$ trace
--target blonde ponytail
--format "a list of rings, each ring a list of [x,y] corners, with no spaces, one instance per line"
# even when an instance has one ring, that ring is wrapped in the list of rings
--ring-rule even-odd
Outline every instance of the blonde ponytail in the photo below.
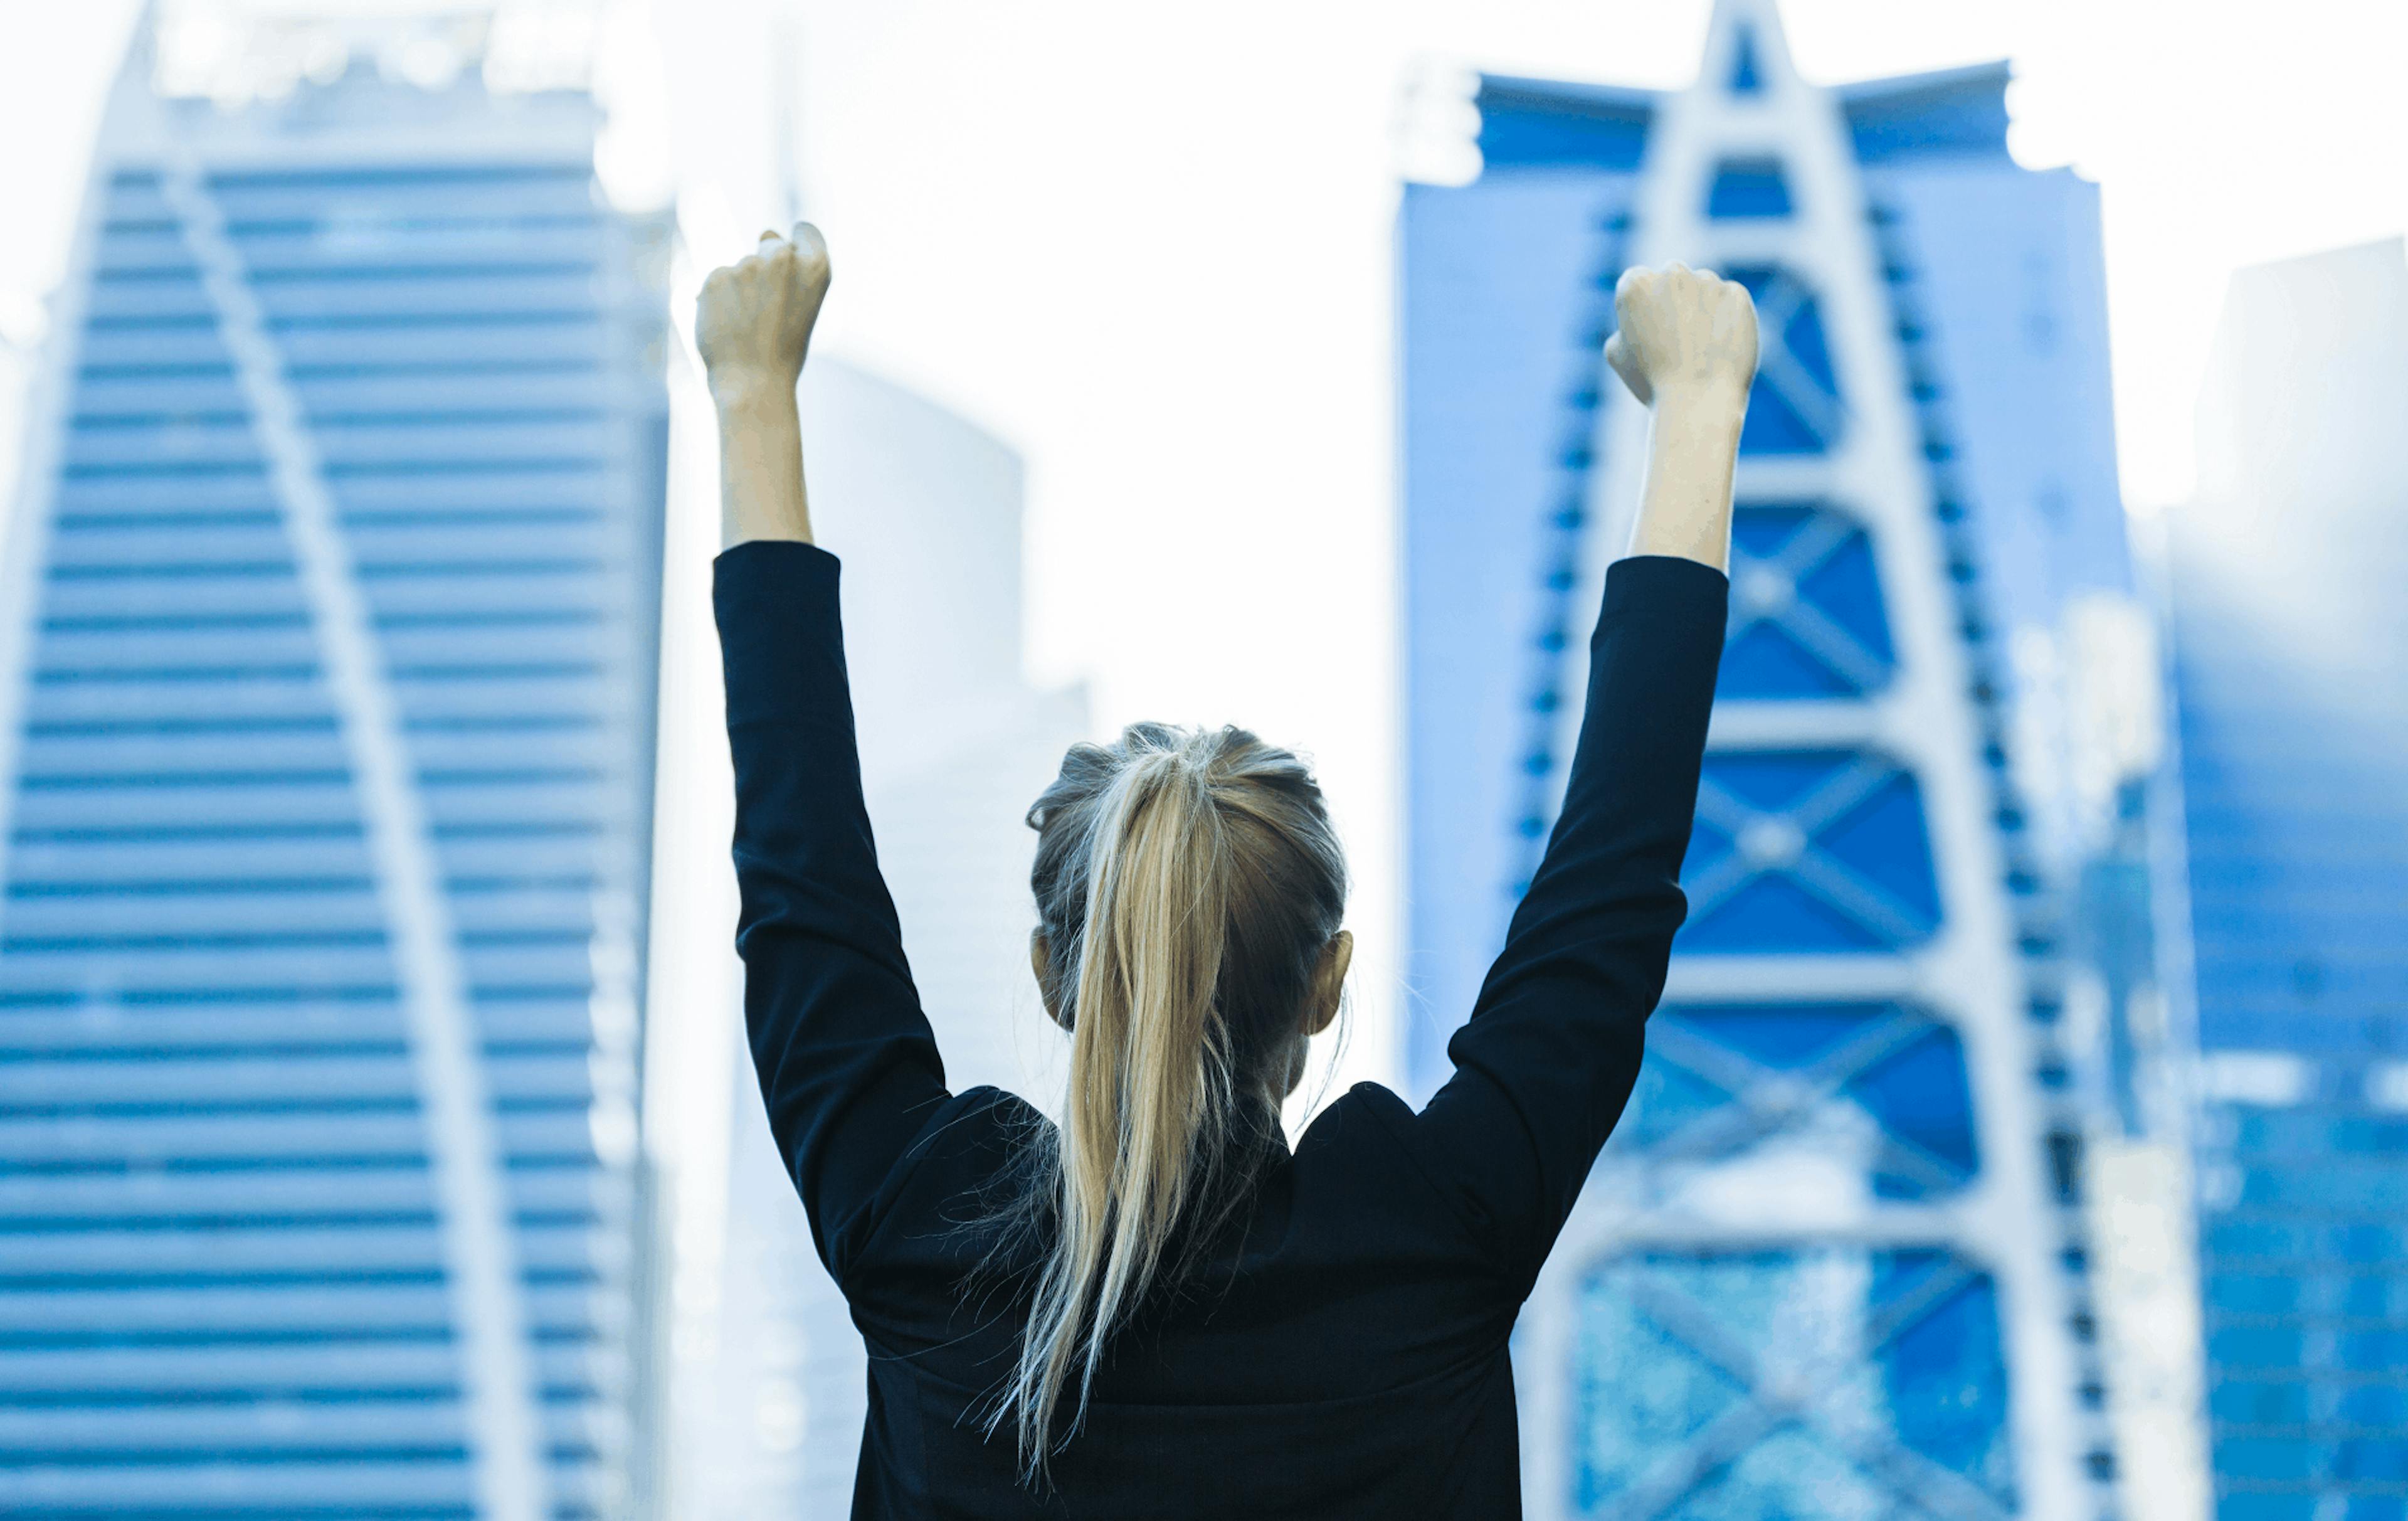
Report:
[[[1064,1393],[1076,1384],[1068,1432],[1082,1422],[1089,1388],[1111,1333],[1245,1200],[1246,1187],[1269,1152],[1305,999],[1343,911],[1344,866],[1316,785],[1299,759],[1235,728],[1201,733],[1146,724],[1130,727],[1113,746],[1077,745],[1028,818],[1040,836],[1032,882],[1039,902],[1046,1002],[1071,1033],[1068,1089],[1060,1129],[1041,1137],[1031,1202],[1050,1201],[1056,1228],[1035,1289],[1020,1358],[988,1431],[1011,1413],[1025,1478],[1043,1472]]]

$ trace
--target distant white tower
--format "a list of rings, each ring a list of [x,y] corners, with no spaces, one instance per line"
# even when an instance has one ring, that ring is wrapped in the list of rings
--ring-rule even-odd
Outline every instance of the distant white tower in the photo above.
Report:
[[[2401,1183],[2408,1164],[2408,959],[2401,956],[2401,906],[2408,901],[2408,258],[2398,237],[2245,267],[2229,281],[2197,411],[2198,496],[2164,514],[2164,573],[2175,681],[2172,761],[2160,782],[2179,795],[2181,827],[2158,861],[2171,912],[2167,945],[2187,954],[2170,983],[2179,1030],[2196,1030],[2201,1110],[2200,1232],[2218,1515],[2352,1515],[2398,1507],[2408,1463],[2408,1398],[2401,1376],[2408,1321],[2408,1239],[2402,1239]]]
[[[580,89],[494,93],[474,23],[250,22],[230,9],[208,36],[231,46],[196,60],[138,39],[108,116],[39,385],[0,606],[0,1512],[23,1516],[453,1514],[502,1521],[624,1513],[638,1458],[637,1053],[650,823],[663,438],[661,226],[614,211],[595,191],[595,105]]]

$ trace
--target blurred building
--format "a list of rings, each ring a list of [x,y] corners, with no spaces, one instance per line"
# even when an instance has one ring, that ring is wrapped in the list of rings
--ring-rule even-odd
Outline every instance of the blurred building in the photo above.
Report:
[[[2396,239],[2243,270],[2231,282],[2200,408],[2198,499],[2166,515],[2164,561],[2176,676],[2176,753],[2164,780],[2186,824],[2160,858],[2175,912],[2177,1025],[2194,1024],[2201,1059],[2200,1226],[2217,1514],[2225,1521],[2408,1514],[2408,262]]]
[[[2161,1042],[2134,1057],[2121,1032],[2157,999],[2145,893],[2155,667],[2114,480],[2097,191],[2069,171],[2028,172],[2007,155],[2004,64],[1823,89],[1796,76],[1770,0],[1719,3],[1696,85],[1670,93],[1491,76],[1469,82],[1477,145],[1449,182],[1408,185],[1400,227],[1411,1079],[1426,1095],[1545,842],[1561,790],[1605,567],[1627,542],[1646,422],[1600,362],[1621,270],[1678,258],[1744,281],[1763,321],[1763,359],[1740,450],[1731,624],[1684,884],[1690,905],[1637,1094],[1517,1331],[1528,1509],[1534,1517],[2198,1517],[2195,1337],[2158,1362],[2100,1332],[2103,1293],[2131,1296],[2137,1315],[2193,1327],[2177,1114],[2111,1101],[2118,1082],[2157,1093]],[[2128,909],[2114,934],[2075,938],[2073,909],[2094,898]],[[2111,1155],[2118,1205],[2085,1196],[2092,1153]]]
[[[473,1515],[494,1521],[624,1514],[642,1471],[636,1056],[649,854],[664,430],[662,226],[616,213],[595,193],[595,106],[576,89],[498,89],[480,24],[247,23],[230,13],[184,36],[138,37],[100,140],[69,281],[59,298],[0,575],[0,1512],[25,1517]]]
[[[1023,817],[1087,725],[1082,692],[1034,690],[1022,675],[1021,461],[1009,448],[962,419],[866,371],[815,354],[801,387],[815,535],[842,559],[847,653],[867,804],[916,983],[954,1089],[988,1083],[1023,1093],[1050,1112],[1056,1107],[1066,1043],[1041,1012],[1027,958],[1035,911],[1026,879],[1036,839]],[[771,1142],[749,1055],[738,1049],[729,1094],[730,1146],[712,1348],[681,1418],[693,1459],[673,1514],[704,1521],[848,1514],[862,1436],[867,1380],[865,1348],[838,1292],[818,1261],[793,1183]],[[724,839],[710,847],[724,871]]]

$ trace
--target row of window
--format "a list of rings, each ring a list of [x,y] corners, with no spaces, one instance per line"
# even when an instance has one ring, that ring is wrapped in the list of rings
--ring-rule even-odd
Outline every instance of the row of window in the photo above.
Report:
[[[249,292],[270,328],[304,324],[362,325],[398,322],[413,325],[489,316],[512,321],[589,317],[607,306],[613,294],[607,276],[592,265],[511,268],[468,267],[432,272],[419,270],[355,271],[248,280]],[[86,299],[85,315],[91,328],[121,330],[196,324],[213,328],[220,318],[214,301],[196,273],[187,275],[159,274],[96,281]]]
[[[289,983],[247,989],[117,990],[98,997],[90,989],[0,987],[0,1060],[73,1059],[134,1063],[201,1054],[300,1056],[315,1053],[378,1052],[399,1048],[408,1035],[393,985],[334,989],[304,987]],[[585,1050],[593,1040],[590,989],[567,990],[485,989],[471,1012],[482,1049],[496,1055],[570,1045]]]
[[[623,379],[594,367],[552,362],[509,364],[321,367],[289,373],[286,379],[306,417],[320,422],[515,414],[523,412],[618,413],[638,409]],[[248,418],[248,406],[230,364],[155,372],[84,370],[77,379],[72,427],[158,426],[187,420],[233,421]]]
[[[592,265],[608,225],[593,214],[387,222],[369,235],[364,228],[348,230],[321,222],[236,222],[227,230],[247,276],[267,284],[282,280],[445,270],[466,266],[522,267],[567,265]],[[192,246],[179,225],[165,222],[128,219],[105,224],[94,261],[95,282],[105,284],[155,277],[190,278],[194,268]]]
[[[2242,1159],[2295,1158],[2302,1162],[2325,1158],[2335,1153],[2397,1155],[2408,1163],[2408,1113],[2372,1112],[2362,1109],[2323,1105],[2262,1107],[2218,1103],[2208,1107],[2202,1122],[2203,1139],[2211,1146]]]
[[[2256,1324],[2237,1324],[2229,1317],[2220,1317],[2209,1327],[2207,1342],[2210,1359],[2222,1374],[2287,1369],[2311,1370],[2327,1368],[2372,1373],[2392,1371],[2408,1366],[2408,1324],[2340,1324],[2269,1318]]]
[[[2381,1273],[2353,1273],[2342,1270],[2296,1273],[2209,1272],[2202,1285],[2209,1310],[2243,1314],[2289,1314],[2351,1319],[2408,1319],[2408,1263]]]
[[[2380,1435],[2387,1431],[2408,1441],[2408,1390],[2393,1378],[2358,1374],[2343,1369],[2318,1368],[2237,1374],[2218,1380],[2209,1398],[2209,1413],[2220,1427],[2239,1426],[2362,1428],[2354,1434]]]
[[[428,229],[466,223],[508,224],[517,219],[594,218],[604,206],[588,166],[554,164],[532,165],[512,173],[479,168],[373,177],[351,172],[265,178],[215,171],[204,176],[203,188],[234,237],[251,236],[260,232],[309,229],[335,246],[373,247],[378,237],[403,229]],[[108,186],[106,211],[110,228],[176,227],[179,220],[153,173],[132,171],[118,175]]]
[[[360,374],[504,365],[624,365],[633,357],[624,329],[593,313],[494,312],[481,315],[355,321],[336,318],[269,323],[283,368],[293,376]],[[77,352],[85,375],[130,379],[181,375],[222,368],[229,362],[215,322],[198,319],[174,323],[99,323],[85,329]]]
[[[2313,1484],[2329,1493],[2331,1486],[2368,1484],[2408,1485],[2408,1434],[2332,1439],[2307,1436],[2279,1437],[2220,1433],[2214,1446],[2214,1466],[2218,1478]]]
[[[226,1055],[161,1057],[142,1062],[17,1059],[0,1067],[0,1117],[53,1116],[65,1122],[107,1116],[207,1116],[310,1112],[365,1115],[411,1108],[417,1101],[416,1073],[406,1050],[376,1055],[345,1052],[268,1058]],[[484,1078],[498,1108],[531,1112],[550,1107],[589,1105],[595,1090],[588,1052],[557,1048],[547,1054],[518,1052],[486,1056]],[[15,1182],[0,1167],[0,1215],[20,1212],[34,1194],[50,1201],[42,1207],[75,1208],[73,1197]],[[208,1212],[199,1202],[224,1190],[164,1194],[152,1203],[163,1212]]]

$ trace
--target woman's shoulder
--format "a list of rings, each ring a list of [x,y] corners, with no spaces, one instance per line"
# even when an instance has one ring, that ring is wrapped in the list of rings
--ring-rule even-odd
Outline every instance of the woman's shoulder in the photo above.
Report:
[[[1339,1158],[1369,1150],[1385,1155],[1410,1141],[1413,1112],[1405,1099],[1383,1083],[1367,1081],[1354,1083],[1348,1091],[1325,1106],[1307,1126],[1295,1151],[1298,1161]]]
[[[1020,1095],[981,1084],[950,1096],[929,1114],[882,1192],[882,1224],[865,1252],[891,1269],[897,1258],[942,1257],[963,1249],[967,1237],[955,1239],[956,1227],[1011,1216],[1025,1198],[1029,1164],[1043,1153],[1036,1143],[1054,1123]],[[932,1247],[933,1239],[944,1239],[945,1246]]]
[[[905,1168],[924,1169],[933,1162],[941,1165],[991,1159],[999,1161],[1020,1151],[1025,1143],[1054,1127],[1052,1120],[1022,1096],[989,1084],[979,1084],[951,1095],[930,1113],[924,1126],[903,1156]]]
[[[1308,1135],[1326,1120],[1341,1126],[1355,1115],[1377,1116],[1382,1120],[1398,1117],[1410,1120],[1413,1112],[1404,1098],[1383,1083],[1368,1080],[1355,1083],[1343,1094],[1324,1108],[1308,1129]]]
[[[1432,1241],[1462,1242],[1462,1217],[1440,1180],[1442,1166],[1427,1153],[1414,1107],[1396,1091],[1377,1082],[1361,1082],[1325,1107],[1307,1128],[1295,1152],[1297,1196],[1315,1213],[1342,1219],[1345,1234],[1371,1250],[1398,1249],[1406,1242],[1426,1253]]]

